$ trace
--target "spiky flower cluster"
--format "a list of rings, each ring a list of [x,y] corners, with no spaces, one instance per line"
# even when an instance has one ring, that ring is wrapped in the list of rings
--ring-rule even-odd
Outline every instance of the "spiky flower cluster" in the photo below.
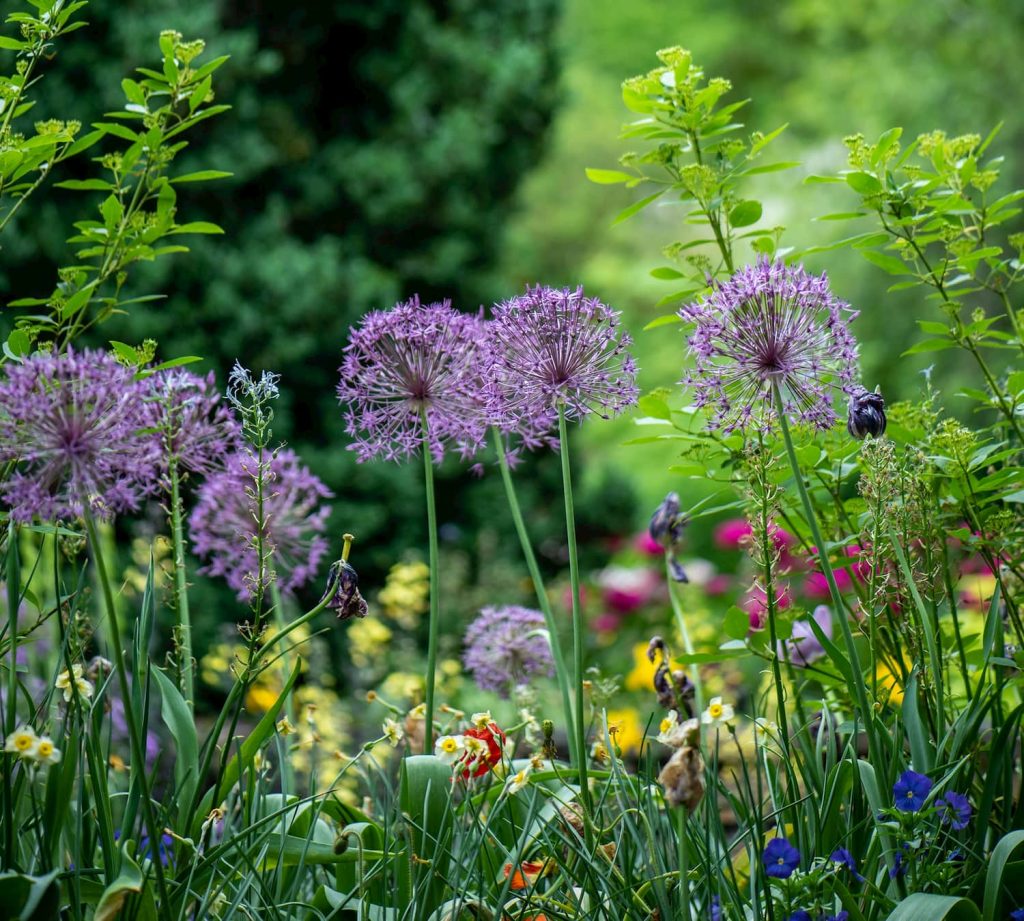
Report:
[[[99,517],[137,508],[141,499],[154,489],[159,460],[159,444],[147,431],[150,421],[143,388],[130,370],[102,351],[69,349],[65,354],[36,354],[22,362],[9,362],[0,383],[0,462],[19,465],[0,488],[0,493],[16,521],[68,519],[80,516],[86,504]]]
[[[537,676],[554,676],[554,666],[543,614],[537,611],[517,606],[488,607],[482,609],[465,633],[464,665],[481,689],[495,692],[507,699],[513,688]]]
[[[473,454],[485,439],[489,418],[484,382],[483,324],[479,317],[459,313],[448,301],[424,305],[415,297],[388,310],[370,312],[352,332],[339,372],[338,399],[345,407],[346,432],[356,440],[352,447],[361,462],[377,457],[396,461],[418,453],[427,438],[433,458],[440,460],[449,445],[465,457]]]
[[[682,380],[695,394],[695,405],[710,410],[709,427],[728,433],[737,430],[770,431],[775,417],[773,389],[778,386],[787,418],[826,431],[837,422],[832,397],[834,387],[849,391],[857,380],[857,345],[847,323],[858,314],[831,293],[826,276],[813,276],[800,267],[764,259],[740,270],[727,281],[717,285],[709,296],[679,310],[680,318],[693,325],[688,344],[695,366]]]
[[[557,289],[535,286],[519,296],[495,306],[489,336],[494,352],[492,408],[504,427],[522,432],[543,432],[551,429],[560,404],[569,418],[581,419],[594,412],[607,419],[637,402],[636,365],[628,350],[631,340],[627,332],[620,329],[619,314],[595,298],[584,297],[583,289]]]
[[[266,571],[260,583],[261,562],[258,544],[262,541],[264,558],[269,561],[281,591],[293,592],[312,578],[329,547],[324,534],[329,508],[321,503],[333,493],[299,459],[293,451],[285,449],[266,455],[263,463],[251,449],[229,456],[224,469],[206,478],[190,517],[190,535],[195,552],[209,561],[200,572],[223,577],[243,601],[265,587],[270,575]],[[261,511],[258,491],[262,493]]]
[[[232,411],[221,401],[212,371],[206,378],[179,369],[168,369],[146,377],[147,396],[153,419],[151,425],[158,433],[163,443],[162,459],[165,465],[172,459],[182,469],[205,476],[222,468],[228,456],[240,448],[241,426]]]

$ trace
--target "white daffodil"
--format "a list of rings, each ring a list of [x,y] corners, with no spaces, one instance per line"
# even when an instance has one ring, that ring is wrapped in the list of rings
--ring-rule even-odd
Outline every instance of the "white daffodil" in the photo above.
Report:
[[[759,717],[754,720],[755,732],[759,740],[773,740],[778,736],[779,728],[777,724],[773,721],[763,717]]]
[[[382,730],[386,739],[393,748],[396,748],[404,737],[404,731],[401,725],[395,720],[391,718],[386,718],[383,723]]]
[[[486,729],[491,722],[494,722],[490,711],[483,711],[472,714],[470,721],[477,728]]]
[[[23,758],[33,758],[39,739],[31,727],[21,726],[5,739],[3,751],[17,754]]]
[[[458,760],[465,754],[466,748],[466,738],[461,735],[448,735],[439,737],[435,745],[435,756],[447,764],[452,764]]]
[[[61,759],[61,750],[56,748],[52,740],[48,737],[42,737],[37,740],[34,752],[34,759],[38,764],[45,765],[51,765],[59,763]]]
[[[675,747],[674,737],[679,726],[678,713],[676,710],[671,710],[666,717],[662,719],[659,725],[659,732],[656,738],[660,742],[670,746]]]
[[[529,762],[526,766],[516,773],[509,776],[506,780],[506,790],[510,795],[514,795],[524,788],[529,782],[529,778],[533,768]]]
[[[63,691],[64,702],[70,702],[73,696],[73,687],[77,689],[79,696],[86,700],[90,699],[94,692],[93,684],[87,679],[83,677],[83,668],[81,664],[75,663],[72,668],[71,672],[64,670],[58,676],[55,682],[55,689]]]
[[[714,697],[710,699],[708,707],[703,713],[700,720],[706,725],[717,727],[728,723],[734,719],[735,715],[734,708],[729,704],[725,704],[721,697]]]

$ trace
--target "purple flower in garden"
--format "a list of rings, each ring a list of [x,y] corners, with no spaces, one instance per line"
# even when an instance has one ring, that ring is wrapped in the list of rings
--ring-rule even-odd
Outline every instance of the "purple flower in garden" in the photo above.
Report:
[[[766,875],[780,879],[788,879],[798,867],[800,860],[800,852],[784,838],[773,838],[766,846],[763,853],[763,859]]]
[[[1011,921],[1024,921],[1024,908],[1019,908],[1011,911],[1010,915]]]
[[[893,879],[905,875],[907,871],[907,856],[909,849],[907,844],[903,843],[893,856],[893,862],[888,872],[889,879]]]
[[[876,438],[885,433],[887,422],[884,407],[885,403],[881,393],[869,391],[861,385],[855,385],[849,392],[847,427],[850,436],[859,440],[869,435]]]
[[[924,804],[933,786],[933,782],[926,776],[911,770],[907,770],[902,773],[893,786],[893,791],[896,809],[905,812],[918,812]]]
[[[448,301],[423,306],[416,297],[387,311],[369,312],[352,331],[339,371],[338,398],[345,405],[346,432],[356,440],[352,446],[361,462],[377,457],[395,461],[419,453],[424,441],[423,419],[426,415],[430,448],[435,459],[440,460],[447,445],[452,445],[464,456],[471,456],[484,440],[489,420],[485,376],[487,371],[481,318],[457,312]]]
[[[595,298],[584,297],[583,288],[561,290],[537,286],[508,301],[494,306],[494,319],[487,327],[493,351],[492,412],[503,429],[519,433],[548,431],[557,419],[557,407],[564,406],[567,417],[580,419],[594,412],[605,418],[619,413],[637,402],[636,365],[628,350],[632,340],[619,326],[619,314]]]
[[[844,848],[837,848],[831,854],[829,859],[833,862],[840,865],[851,873],[855,879],[859,881],[863,880],[857,869],[856,862],[850,851]]]
[[[709,913],[710,921],[722,921],[723,916],[721,906],[721,901],[719,895],[713,895],[711,896]]]
[[[787,921],[812,921],[812,917],[808,911],[802,909],[793,912],[789,917]]]
[[[263,477],[263,513],[262,536],[265,550],[282,592],[293,592],[312,578],[329,547],[323,534],[330,509],[321,503],[333,494],[299,459],[292,450],[282,449],[265,455]],[[198,492],[197,502],[190,516],[190,535],[195,552],[210,561],[199,571],[205,574],[223,577],[243,601],[254,593],[258,577],[256,478],[260,475],[260,461],[250,448],[228,458],[225,469],[208,477]]]
[[[233,412],[220,398],[212,371],[206,378],[178,369],[168,369],[151,375],[144,380],[152,419],[150,425],[155,429],[162,444],[164,466],[172,456],[181,468],[198,474],[207,475],[223,467],[228,456],[240,448],[241,427]]]
[[[44,520],[78,517],[86,501],[97,516],[137,509],[141,499],[155,488],[159,452],[155,440],[144,431],[149,422],[140,384],[135,381],[133,372],[102,351],[88,350],[78,352],[69,349],[64,355],[37,354],[21,362],[7,362],[0,384],[0,462],[19,464],[0,488],[0,493],[15,520],[26,522],[36,516]]]
[[[833,915],[827,915],[823,917],[823,921],[847,921],[849,914],[847,910],[843,910]]]
[[[536,676],[554,676],[554,666],[543,615],[537,611],[517,606],[486,606],[467,629],[464,639],[464,665],[481,689],[495,692],[504,698],[508,698],[510,690]]]
[[[817,638],[808,620],[801,620],[793,623],[790,639],[778,644],[779,656],[787,654],[791,663],[799,667],[806,667],[825,656],[825,649]],[[832,639],[832,616],[830,608],[825,605],[818,605],[812,615],[813,619],[828,638]]]
[[[961,830],[967,827],[973,814],[971,805],[967,797],[954,791],[948,791],[945,795],[937,800],[936,805],[939,809],[940,819],[943,824],[950,824],[954,830]]]
[[[778,384],[788,417],[825,431],[837,422],[831,396],[834,385],[848,391],[857,379],[857,344],[846,323],[858,314],[832,294],[825,276],[810,275],[801,267],[762,259],[755,265],[740,269],[729,280],[716,285],[710,295],[679,310],[680,318],[693,325],[689,340],[689,351],[694,357],[694,368],[682,381],[694,390],[696,406],[710,409],[709,427],[729,433],[738,429],[770,430],[775,416],[773,386]]]

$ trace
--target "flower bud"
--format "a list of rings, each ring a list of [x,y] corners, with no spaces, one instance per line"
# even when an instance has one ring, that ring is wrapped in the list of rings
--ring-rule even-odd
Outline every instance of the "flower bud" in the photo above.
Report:
[[[678,493],[670,492],[654,512],[650,521],[649,529],[650,537],[668,550],[681,540],[683,529],[685,525],[685,518],[681,513]]]
[[[358,591],[358,575],[352,566],[344,561],[338,561],[332,564],[329,571],[327,593],[332,594],[326,606],[335,611],[338,617],[345,620],[355,617],[361,618],[366,616],[369,607]]]
[[[884,400],[880,392],[868,390],[862,386],[858,385],[850,390],[847,426],[848,432],[853,438],[861,440],[869,435],[876,438],[884,434],[887,422],[884,410]]]

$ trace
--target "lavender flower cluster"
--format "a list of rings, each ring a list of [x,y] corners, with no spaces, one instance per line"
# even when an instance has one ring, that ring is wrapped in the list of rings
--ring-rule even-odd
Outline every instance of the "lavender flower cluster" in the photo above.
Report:
[[[338,396],[344,407],[346,430],[361,461],[377,458],[396,461],[418,453],[425,442],[437,461],[450,446],[466,459],[479,450],[491,425],[531,449],[551,442],[560,406],[569,418],[580,419],[593,412],[607,417],[637,402],[636,365],[627,350],[631,340],[619,327],[619,314],[581,290],[535,287],[495,307],[493,319],[459,313],[447,302],[422,305],[417,298],[367,315],[351,335],[339,372]]]
[[[545,626],[544,616],[541,612],[517,606],[489,606],[482,609],[466,631],[464,665],[481,689],[495,692],[507,700],[511,690],[535,677],[554,675],[554,664]]]

